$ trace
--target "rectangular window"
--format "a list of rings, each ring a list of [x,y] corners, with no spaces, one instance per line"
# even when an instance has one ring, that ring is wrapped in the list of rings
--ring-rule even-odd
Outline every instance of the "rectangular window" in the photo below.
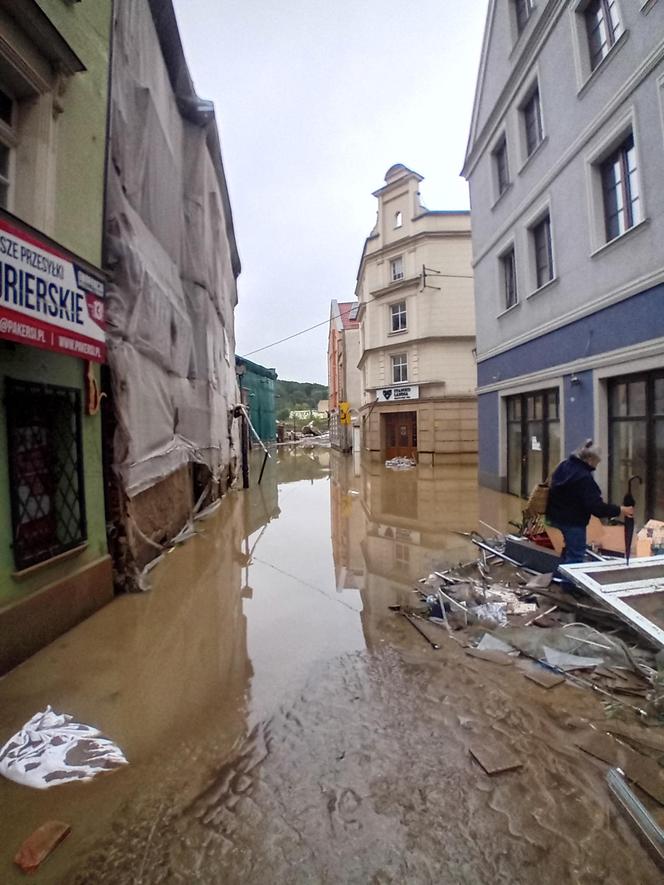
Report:
[[[608,53],[619,37],[622,31],[616,0],[591,0],[584,13],[590,57],[591,70],[594,70]]]
[[[392,369],[392,382],[395,384],[403,383],[408,381],[407,354],[398,354],[391,357]]]
[[[517,291],[515,253],[513,248],[500,258],[503,281],[503,289],[505,309],[508,309],[516,304],[518,299]]]
[[[559,393],[556,388],[532,393],[524,394],[506,398],[507,422],[508,492],[525,498],[537,483],[545,480],[561,461],[561,441],[559,411]]]
[[[390,278],[392,282],[394,282],[403,279],[404,275],[403,270],[403,258],[400,256],[390,261]]]
[[[390,316],[391,320],[390,327],[391,332],[397,332],[407,330],[407,321],[406,302],[400,302],[390,306]]]
[[[536,88],[523,106],[522,111],[525,135],[526,150],[528,158],[532,154],[542,141],[543,137],[543,131],[539,88]]]
[[[0,207],[4,208],[8,208],[9,202],[10,174],[10,168],[11,152],[9,147],[0,141]]]
[[[12,147],[15,143],[16,134],[14,130],[14,101],[9,94],[0,88],[0,207],[9,209],[9,198],[11,174]]]
[[[659,371],[623,377],[610,381],[608,389],[609,413],[609,495],[611,500],[619,503],[626,492],[629,477],[636,475],[642,476],[643,484],[633,486],[637,503],[636,520],[640,525],[651,518],[664,520],[664,371]]]
[[[622,234],[641,220],[639,186],[636,163],[636,153],[633,135],[631,132],[623,143],[605,160],[601,163],[599,169],[601,177],[604,211],[606,240],[609,241]]]
[[[495,167],[499,195],[502,195],[508,187],[510,183],[506,140],[504,137],[493,152],[493,156]]]
[[[532,234],[534,250],[537,288],[539,288],[552,280],[554,275],[550,218],[548,214],[532,229]]]
[[[517,28],[519,35],[523,31],[529,19],[532,9],[532,0],[515,0],[515,9]]]
[[[17,569],[21,570],[47,560],[82,544],[87,537],[83,475],[81,412],[80,391],[73,389],[7,379],[5,388],[6,394],[10,488],[14,561]]]

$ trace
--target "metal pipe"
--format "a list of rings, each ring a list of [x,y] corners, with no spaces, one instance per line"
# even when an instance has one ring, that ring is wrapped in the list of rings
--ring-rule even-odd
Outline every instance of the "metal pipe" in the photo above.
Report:
[[[664,863],[664,832],[627,784],[620,769],[612,768],[607,773],[606,780],[610,791],[621,808],[634,825],[660,864]]]
[[[505,561],[518,567],[531,574],[535,575],[540,573],[532,569],[527,568],[517,561],[502,552],[491,547],[486,543],[473,538],[472,543],[476,546],[485,551],[489,552]]]
[[[440,649],[440,645],[439,645],[432,641],[428,635],[424,632],[410,615],[405,612],[401,611],[402,616],[416,629],[418,633],[425,638],[432,648],[436,650]]]

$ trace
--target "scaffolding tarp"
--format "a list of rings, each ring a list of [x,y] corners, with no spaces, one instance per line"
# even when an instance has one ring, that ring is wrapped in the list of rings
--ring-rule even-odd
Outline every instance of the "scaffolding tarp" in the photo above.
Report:
[[[237,301],[236,279],[240,270],[213,106],[197,97],[185,63],[171,0],[126,0],[116,5],[111,92],[111,137],[106,216],[106,262],[113,276],[107,294],[108,348],[117,426],[114,444],[114,470],[126,495],[131,498],[191,462],[205,464],[216,477],[234,465],[239,447],[231,413],[238,398],[234,357],[234,311]]]

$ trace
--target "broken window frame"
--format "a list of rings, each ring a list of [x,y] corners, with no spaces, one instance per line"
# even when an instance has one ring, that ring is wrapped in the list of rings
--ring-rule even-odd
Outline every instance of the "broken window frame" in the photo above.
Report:
[[[628,568],[624,559],[559,566],[561,574],[602,604],[613,610],[619,618],[628,624],[648,640],[664,648],[664,629],[660,628],[651,620],[624,601],[660,593],[664,594],[664,555],[630,560],[629,569],[633,572],[634,578],[628,581],[620,580],[617,573],[615,583],[600,583],[597,579],[598,573],[623,572]],[[650,577],[640,575],[641,567],[652,568],[657,574]],[[654,579],[661,579],[661,588],[653,585]]]

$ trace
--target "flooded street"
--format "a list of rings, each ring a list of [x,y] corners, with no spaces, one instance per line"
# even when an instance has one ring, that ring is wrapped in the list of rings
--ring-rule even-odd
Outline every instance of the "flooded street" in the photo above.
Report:
[[[603,767],[573,744],[583,725],[606,716],[596,697],[565,684],[550,693],[525,680],[516,667],[503,668],[470,657],[441,631],[441,650],[435,651],[388,605],[411,602],[417,580],[437,568],[474,558],[474,547],[460,534],[486,523],[503,527],[518,514],[518,501],[476,488],[476,469],[466,466],[393,472],[321,449],[281,450],[258,488],[228,495],[214,516],[197,524],[200,534],[167,555],[152,573],[149,593],[121,597],[0,680],[0,744],[46,704],[96,726],[120,745],[131,764],[91,782],[37,791],[0,779],[1,882],[23,881],[11,858],[23,839],[43,822],[53,818],[71,823],[73,833],[45,864],[34,880],[51,883],[431,883],[584,883],[657,883],[662,877],[607,797]],[[521,769],[490,778],[468,754],[469,742],[503,740],[524,763]]]

